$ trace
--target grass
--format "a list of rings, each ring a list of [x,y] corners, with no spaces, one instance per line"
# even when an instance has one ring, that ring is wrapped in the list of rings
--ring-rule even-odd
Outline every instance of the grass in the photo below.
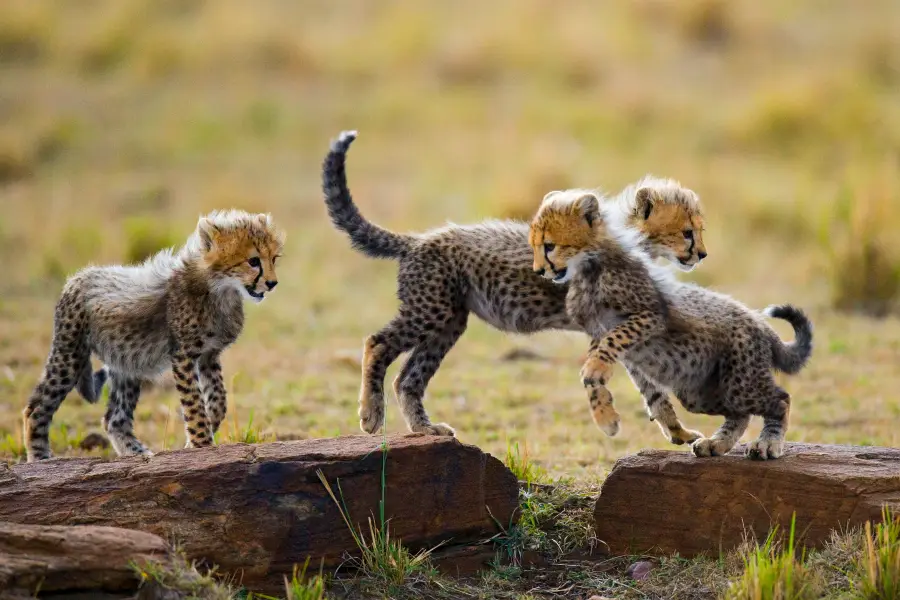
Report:
[[[860,599],[867,600],[886,600],[900,597],[900,521],[889,508],[884,507],[882,522],[873,526],[869,521],[865,525],[865,551],[856,561],[856,573],[853,580]]]
[[[520,452],[520,447],[518,442],[507,444],[505,464],[520,482],[524,482],[529,487],[535,483],[540,483],[547,480],[547,474],[546,470],[532,460],[528,454],[527,443],[523,452]]]
[[[180,597],[195,598],[199,600],[235,600],[239,595],[238,589],[224,581],[214,568],[207,570],[198,568],[197,563],[187,560],[183,553],[176,549],[168,560],[157,562],[147,562],[132,565],[132,569],[140,579],[142,588],[148,587],[153,588],[155,592],[149,592],[146,597]]]
[[[430,560],[434,548],[421,550],[413,554],[399,539],[391,538],[389,524],[385,517],[386,464],[388,448],[383,440],[382,449],[381,499],[379,503],[379,513],[377,522],[372,515],[367,518],[368,534],[359,526],[354,526],[338,482],[338,493],[341,497],[340,502],[322,471],[317,472],[319,479],[340,512],[341,516],[349,530],[360,553],[359,558],[352,561],[364,577],[384,584],[390,588],[403,586],[413,579],[418,581],[427,580],[435,575]]]
[[[804,565],[804,554],[798,557],[795,545],[795,518],[792,517],[789,535],[785,546],[779,543],[776,537],[778,533],[777,526],[771,530],[764,543],[751,550],[745,559],[744,572],[737,580],[730,585],[725,600],[811,600],[821,597],[821,584],[816,573]]]
[[[12,463],[17,463],[24,462],[27,456],[27,452],[21,434],[17,435],[11,433],[7,433],[0,438],[0,455],[4,456],[6,461]]]
[[[251,409],[246,425],[240,426],[236,411],[232,411],[232,418],[230,422],[227,419],[220,430],[216,432],[214,439],[215,443],[242,443],[251,444],[262,443],[275,440],[275,436],[268,432],[264,432],[261,427],[254,425],[254,414]]]

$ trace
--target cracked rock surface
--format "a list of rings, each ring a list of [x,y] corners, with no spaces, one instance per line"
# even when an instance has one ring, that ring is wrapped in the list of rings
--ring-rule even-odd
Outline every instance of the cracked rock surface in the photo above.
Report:
[[[346,553],[356,549],[351,535],[316,473],[321,470],[337,495],[341,492],[353,522],[367,528],[367,517],[378,514],[382,473],[381,436],[350,436],[337,438],[251,445],[239,444],[158,453],[151,458],[133,457],[110,461],[92,458],[57,459],[8,467],[0,464],[0,521],[48,525],[84,524],[121,527],[152,533],[179,544],[189,557],[236,575],[247,587],[280,589],[295,563],[324,561],[325,569],[340,564]],[[413,548],[430,547],[447,539],[458,545],[483,539],[496,532],[495,518],[506,526],[517,505],[517,481],[499,460],[453,438],[399,435],[387,437],[385,504],[391,533]]]

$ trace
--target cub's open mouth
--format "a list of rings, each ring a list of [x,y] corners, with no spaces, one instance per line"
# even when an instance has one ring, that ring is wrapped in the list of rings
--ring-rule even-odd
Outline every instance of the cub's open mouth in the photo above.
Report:
[[[264,292],[258,292],[254,291],[252,287],[248,286],[244,286],[248,294],[252,297],[258,299],[263,299],[264,297]]]
[[[555,277],[554,275],[553,281],[558,282],[564,280],[567,274],[567,268],[564,267],[564,268],[560,270],[555,272]]]

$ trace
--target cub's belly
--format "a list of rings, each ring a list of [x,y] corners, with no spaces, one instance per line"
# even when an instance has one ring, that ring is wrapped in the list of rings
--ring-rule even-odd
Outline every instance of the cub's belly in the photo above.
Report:
[[[581,329],[566,314],[564,299],[551,297],[547,298],[529,297],[514,295],[500,298],[496,296],[475,291],[468,296],[467,308],[485,322],[502,331],[527,334],[550,329],[577,330]]]

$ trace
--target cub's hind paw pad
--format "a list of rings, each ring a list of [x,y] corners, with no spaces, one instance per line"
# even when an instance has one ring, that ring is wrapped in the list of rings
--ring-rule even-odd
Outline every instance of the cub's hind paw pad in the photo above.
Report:
[[[436,424],[431,424],[414,426],[412,429],[414,433],[422,433],[426,435],[442,436],[447,437],[456,437],[455,431],[452,427],[445,423],[438,423]]]
[[[753,460],[769,460],[776,459],[782,456],[784,451],[784,445],[783,440],[779,439],[765,438],[759,438],[750,444],[747,450],[747,457]]]

